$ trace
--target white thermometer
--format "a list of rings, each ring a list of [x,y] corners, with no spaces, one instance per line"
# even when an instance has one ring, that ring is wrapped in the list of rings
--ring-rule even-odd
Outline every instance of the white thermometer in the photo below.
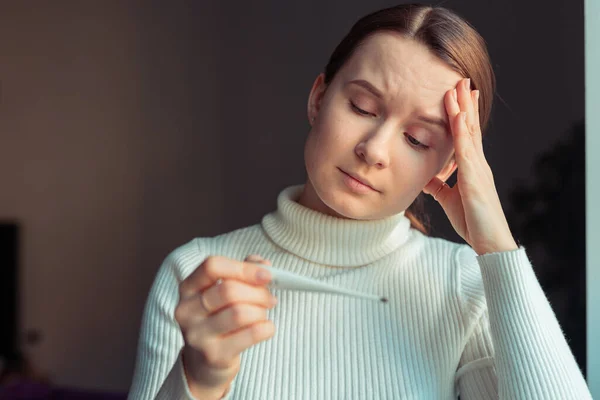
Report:
[[[387,298],[371,294],[363,293],[343,288],[338,287],[318,281],[318,280],[306,277],[280,269],[261,264],[260,265],[261,268],[265,268],[271,272],[272,279],[267,286],[271,288],[294,290],[318,292],[339,294],[379,301],[385,303],[389,302]]]

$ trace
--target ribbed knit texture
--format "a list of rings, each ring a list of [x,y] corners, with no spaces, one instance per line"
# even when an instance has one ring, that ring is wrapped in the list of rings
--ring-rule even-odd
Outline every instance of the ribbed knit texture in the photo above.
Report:
[[[304,207],[296,202],[303,186],[290,186],[280,193],[276,211],[266,215],[261,223],[211,238],[197,238],[173,251],[162,264],[149,295],[142,322],[135,373],[128,399],[193,399],[187,385],[180,357],[183,339],[173,313],[178,301],[178,286],[208,255],[221,255],[242,261],[248,254],[258,254],[272,261],[274,266],[346,288],[388,297],[388,303],[328,294],[272,289],[279,302],[267,315],[276,325],[275,336],[244,351],[241,357],[241,367],[225,399],[304,399],[308,400],[421,399],[468,399],[592,399],[589,391],[553,312],[538,282],[524,249],[479,256],[468,246],[428,237],[413,229],[403,213],[377,221],[346,220],[326,215]]]

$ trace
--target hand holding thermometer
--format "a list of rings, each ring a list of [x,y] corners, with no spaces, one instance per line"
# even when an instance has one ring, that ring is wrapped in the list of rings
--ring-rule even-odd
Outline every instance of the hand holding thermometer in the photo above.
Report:
[[[349,296],[362,298],[379,301],[385,303],[389,302],[387,298],[375,295],[358,292],[351,290],[338,287],[321,282],[317,280],[276,268],[261,264],[261,268],[269,270],[272,276],[272,281],[266,286],[272,288],[307,291],[329,293],[349,295]]]

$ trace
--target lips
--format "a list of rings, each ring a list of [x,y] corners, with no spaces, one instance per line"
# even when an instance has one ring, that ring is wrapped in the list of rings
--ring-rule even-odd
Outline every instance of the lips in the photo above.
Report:
[[[371,184],[362,178],[359,177],[355,174],[346,172],[346,171],[340,169],[342,172],[356,180],[362,184],[369,187],[375,191],[379,192],[378,191],[378,190],[374,188]]]

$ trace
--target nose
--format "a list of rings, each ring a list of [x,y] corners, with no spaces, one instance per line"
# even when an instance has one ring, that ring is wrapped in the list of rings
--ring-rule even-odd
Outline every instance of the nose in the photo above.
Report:
[[[393,136],[393,132],[389,129],[387,129],[383,126],[379,126],[381,127],[371,134],[365,139],[358,143],[355,149],[356,154],[370,166],[374,166],[381,169],[389,166],[390,160],[390,141]]]

